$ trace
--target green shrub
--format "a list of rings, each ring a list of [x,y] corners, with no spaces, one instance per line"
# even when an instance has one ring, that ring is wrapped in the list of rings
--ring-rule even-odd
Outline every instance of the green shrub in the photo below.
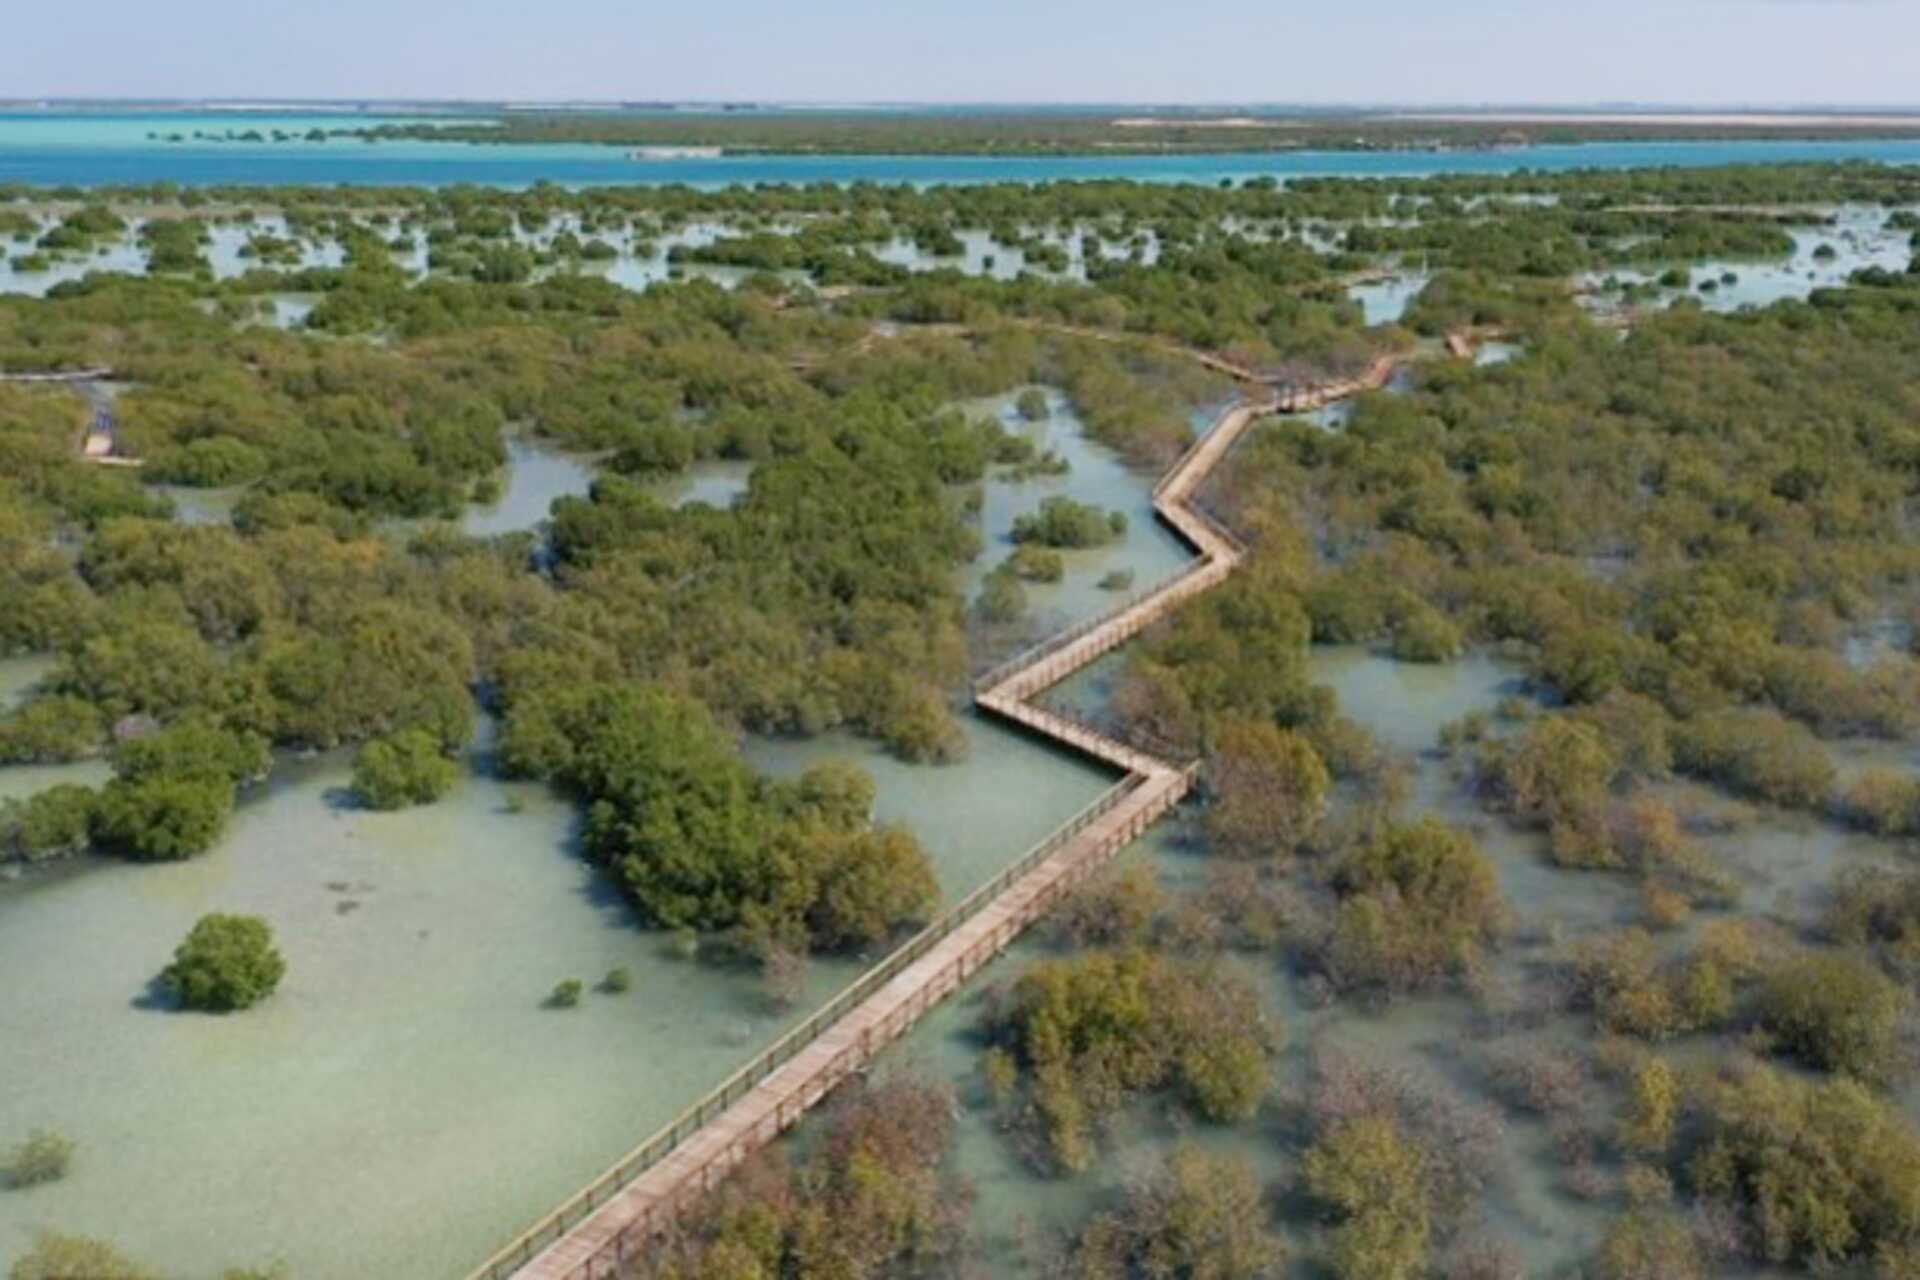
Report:
[[[1016,983],[994,1027],[1030,1071],[1032,1104],[1053,1158],[1063,1168],[1080,1171],[1092,1163],[1096,1123],[1135,1092],[1172,1087],[1197,1116],[1220,1123],[1250,1117],[1269,1087],[1277,1036],[1250,984],[1228,969],[1173,961],[1150,951],[1099,951],[1033,965]]]
[[[1851,945],[1874,944],[1897,966],[1910,973],[1920,966],[1920,872],[1882,867],[1855,867],[1844,870],[1836,880],[1833,899],[1826,916],[1825,927],[1834,940]]]
[[[0,801],[0,854],[31,862],[49,859],[81,851],[87,846],[98,807],[97,793],[79,784],[60,783],[23,800]]]
[[[154,481],[193,487],[216,488],[248,483],[260,477],[268,468],[269,458],[260,450],[232,437],[204,437],[158,453],[147,460],[146,477]]]
[[[100,711],[86,699],[60,695],[40,696],[0,720],[0,763],[40,764],[65,762],[86,757],[98,749],[104,734]]]
[[[616,967],[608,972],[601,984],[601,989],[608,994],[620,994],[630,991],[633,985],[633,977],[630,969],[623,967]]]
[[[1400,991],[1417,989],[1474,966],[1483,946],[1502,931],[1509,913],[1492,867],[1469,835],[1429,818],[1410,826],[1390,825],[1343,856],[1333,869],[1333,885],[1342,898],[1326,948],[1325,963],[1329,974],[1338,985]]]
[[[1813,1065],[1875,1083],[1885,1083],[1898,1072],[1902,1055],[1899,1039],[1900,1022],[1908,1003],[1906,992],[1869,962],[1842,953],[1810,952],[1780,964],[1761,987],[1760,1021],[1778,1037],[1783,1047]]]
[[[1667,1208],[1635,1208],[1615,1218],[1595,1254],[1593,1266],[1596,1280],[1704,1280],[1709,1273],[1699,1245],[1685,1220]]]
[[[982,621],[995,625],[1005,625],[1016,621],[1025,616],[1028,608],[1027,594],[1018,577],[1004,566],[986,576],[974,605],[975,612]]]
[[[564,1009],[575,1007],[580,1003],[586,986],[581,980],[571,978],[558,982],[549,995],[547,1002],[550,1007]]]
[[[1393,657],[1401,661],[1419,663],[1444,663],[1459,657],[1465,648],[1464,638],[1459,628],[1437,609],[1422,606],[1402,618],[1393,628],[1391,649]]]
[[[1743,795],[1792,808],[1819,809],[1825,804],[1836,773],[1822,746],[1807,729],[1768,710],[1755,708],[1706,713],[1681,724],[1674,735],[1675,762],[1682,771],[1719,783]]]
[[[181,860],[207,850],[219,836],[234,807],[234,788],[231,782],[215,777],[154,777],[138,781],[116,777],[101,791],[94,829],[102,843],[138,860],[157,861]]]
[[[1302,1179],[1310,1195],[1331,1205],[1341,1216],[1330,1239],[1329,1260],[1334,1274],[1344,1280],[1411,1280],[1425,1270],[1432,1227],[1432,1190],[1419,1151],[1403,1139],[1391,1117],[1369,1113],[1339,1124],[1305,1154]]]
[[[1845,1077],[1808,1081],[1765,1066],[1751,1066],[1712,1084],[1701,1097],[1702,1133],[1688,1172],[1697,1195],[1732,1199],[1746,1210],[1759,1253],[1768,1261],[1824,1265],[1871,1257],[1877,1250],[1905,1245],[1920,1231],[1920,1139],[1906,1118],[1862,1083]]]
[[[154,1273],[128,1258],[106,1242],[84,1237],[45,1231],[37,1236],[33,1247],[13,1263],[7,1274],[8,1280],[156,1280]]]
[[[374,810],[393,810],[436,801],[458,783],[459,765],[445,755],[436,736],[424,729],[405,729],[365,743],[357,752],[353,767],[353,789],[363,804]]]
[[[10,1186],[23,1187],[64,1179],[70,1168],[75,1147],[71,1139],[50,1130],[35,1130],[8,1156],[3,1170]]]
[[[1076,1274],[1091,1279],[1127,1276],[1188,1277],[1194,1280],[1265,1280],[1279,1275],[1287,1255],[1283,1238],[1270,1225],[1261,1181],[1245,1157],[1214,1155],[1185,1144],[1170,1154],[1150,1176],[1130,1185],[1118,1210],[1098,1215],[1082,1232],[1076,1248]]]
[[[176,951],[173,961],[161,974],[161,981],[186,1008],[220,1012],[246,1009],[274,992],[287,969],[283,958],[273,944],[271,927],[261,917],[214,913],[202,917]]]
[[[1060,581],[1065,575],[1065,560],[1057,550],[1031,545],[1023,545],[1016,549],[1002,565],[1005,571],[1025,581],[1048,583]]]
[[[1022,419],[1031,422],[1041,421],[1049,417],[1051,411],[1047,395],[1039,388],[1028,388],[1020,393],[1016,401],[1016,409]]]
[[[1010,534],[1015,543],[1031,543],[1054,548],[1085,548],[1105,545],[1123,536],[1128,524],[1125,514],[1119,511],[1103,512],[1100,508],[1062,496],[1044,499],[1037,512],[1016,517]]]
[[[153,779],[220,779],[231,785],[265,778],[273,763],[268,744],[260,735],[228,729],[207,714],[192,714],[158,730],[118,745],[111,756],[118,778],[137,783]]]
[[[1847,791],[1844,807],[1853,821],[1862,827],[1884,836],[1901,837],[1920,834],[1920,779],[1900,770],[1877,768],[1864,771]]]
[[[1288,857],[1315,830],[1323,814],[1332,780],[1317,751],[1303,736],[1262,721],[1233,716],[1221,719],[1205,761],[1209,802],[1203,814],[1206,832],[1220,851],[1236,857]]]

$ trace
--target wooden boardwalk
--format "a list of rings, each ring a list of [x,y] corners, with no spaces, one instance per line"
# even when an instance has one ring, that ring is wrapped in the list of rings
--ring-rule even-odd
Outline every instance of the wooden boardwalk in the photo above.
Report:
[[[0,381],[24,383],[67,383],[109,380],[114,376],[114,371],[104,366],[70,371],[24,372],[12,373],[0,372]]]
[[[1065,894],[1138,837],[1188,793],[1197,766],[1162,759],[1065,715],[1036,705],[1033,698],[1226,578],[1246,553],[1236,538],[1190,503],[1199,484],[1254,421],[1281,408],[1311,407],[1384,383],[1394,365],[1387,360],[1360,379],[1234,405],[1188,450],[1154,489],[1155,510],[1199,555],[1185,570],[1132,601],[1061,633],[984,676],[974,687],[978,707],[1116,769],[1122,781],[989,884],[981,887],[606,1174],[473,1272],[469,1280],[603,1280],[618,1275],[675,1217],[750,1153],[771,1141],[1002,950]]]

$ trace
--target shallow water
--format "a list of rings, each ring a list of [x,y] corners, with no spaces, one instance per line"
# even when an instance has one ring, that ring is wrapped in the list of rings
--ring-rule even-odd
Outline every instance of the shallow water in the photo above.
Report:
[[[1068,474],[1017,480],[988,478],[979,526],[986,549],[962,573],[962,590],[972,600],[987,576],[1016,548],[1010,535],[1016,517],[1036,512],[1047,497],[1062,496],[1127,515],[1126,535],[1103,547],[1061,551],[1067,568],[1060,583],[1023,583],[1029,603],[1030,627],[1040,634],[1103,611],[1186,567],[1193,554],[1154,514],[1151,498],[1153,479],[1129,467],[1115,451],[1088,438],[1062,394],[1046,388],[1050,416],[1034,423],[1022,419],[1015,406],[1018,391],[970,403],[969,410],[994,415],[1010,432],[1030,439],[1041,453],[1051,449],[1070,463]],[[1104,575],[1118,571],[1131,571],[1134,583],[1125,591],[1104,590],[1097,585]]]
[[[51,786],[62,783],[96,786],[110,777],[110,770],[104,761],[94,760],[68,764],[22,766],[0,766],[0,802],[12,799],[24,799]],[[10,710],[29,700],[42,682],[56,667],[56,659],[44,656],[0,658],[0,713]],[[13,1141],[0,1132],[0,1149]]]
[[[1886,209],[1849,206],[1833,210],[1836,226],[1787,228],[1796,246],[1791,254],[1779,259],[1752,261],[1714,259],[1682,264],[1691,269],[1692,281],[1689,290],[1662,289],[1652,305],[1669,306],[1679,298],[1691,296],[1705,310],[1724,313],[1762,307],[1784,300],[1806,300],[1816,289],[1843,286],[1854,272],[1870,267],[1899,272],[1906,269],[1912,253],[1906,232],[1885,229]],[[1608,277],[1623,283],[1648,284],[1658,280],[1662,269],[1609,271],[1583,278],[1585,287],[1601,286]],[[1588,304],[1606,310],[1615,304],[1605,295],[1588,297]],[[1817,256],[1823,246],[1833,251],[1830,257]]]
[[[519,438],[507,441],[508,457],[500,499],[487,506],[470,506],[462,517],[461,530],[475,538],[533,529],[547,519],[553,502],[562,496],[584,496],[590,490],[595,472],[591,461]]]
[[[705,460],[693,464],[680,473],[658,480],[653,487],[662,501],[677,508],[700,502],[719,509],[729,508],[748,488],[755,463],[739,460]]]
[[[0,971],[46,973],[47,980],[0,989],[0,1021],[21,1033],[0,1039],[0,1078],[29,1082],[0,1096],[0,1142],[48,1125],[80,1142],[75,1171],[61,1183],[0,1198],[0,1259],[19,1252],[42,1225],[108,1236],[156,1266],[183,1273],[279,1256],[301,1277],[458,1273],[609,1164],[799,1015],[770,1012],[753,977],[667,957],[661,936],[639,929],[613,890],[573,854],[574,807],[536,787],[471,776],[440,805],[396,814],[363,813],[347,799],[348,762],[336,756],[283,765],[269,792],[247,802],[216,849],[187,864],[145,867],[88,858],[0,889]],[[963,762],[941,768],[905,766],[851,736],[747,743],[749,762],[784,775],[830,757],[855,758],[878,782],[877,818],[910,826],[933,853],[946,902],[985,881],[1113,783],[1110,774],[969,714],[961,720],[972,747]],[[290,966],[281,991],[257,1009],[225,1019],[153,1009],[147,984],[194,919],[212,909],[267,915]],[[577,1011],[544,1010],[540,1002],[559,978],[595,979],[617,965],[634,972],[633,994],[589,996]],[[0,769],[0,795],[30,792],[54,780],[103,781],[102,763],[47,770]],[[808,1001],[817,1002],[875,956],[814,965]],[[11,699],[43,676],[48,662],[0,663],[0,692]],[[302,1213],[262,1212],[295,1203]]]
[[[149,485],[149,493],[164,497],[174,505],[173,520],[188,525],[223,525],[231,523],[233,510],[246,491],[245,487],[201,488],[173,485]]]
[[[1362,305],[1365,323],[1368,327],[1398,323],[1413,300],[1426,286],[1429,278],[1422,274],[1396,276],[1387,280],[1353,285],[1347,289],[1348,296]]]
[[[1118,781],[1114,774],[967,709],[957,717],[970,749],[957,763],[937,766],[906,765],[871,743],[840,732],[809,739],[748,739],[742,751],[747,762],[764,773],[790,777],[829,759],[850,759],[871,773],[877,787],[875,819],[907,826],[917,834],[931,855],[945,900],[952,903],[1005,868]]]
[[[1037,930],[914,1029],[886,1065],[892,1070],[914,1067],[953,1081],[963,1102],[953,1159],[974,1192],[973,1242],[994,1275],[1042,1275],[1034,1243],[1065,1236],[1096,1212],[1117,1205],[1126,1182],[1182,1140],[1247,1159],[1267,1185],[1284,1188],[1297,1176],[1298,1147],[1291,1142],[1288,1107],[1306,1085],[1310,1046],[1334,1047],[1363,1062],[1401,1067],[1431,1093],[1471,1106],[1483,1106],[1473,1063],[1472,1012],[1464,998],[1446,995],[1400,1000],[1378,1013],[1347,1003],[1311,1006],[1294,976],[1273,958],[1251,955],[1230,960],[1252,979],[1284,1035],[1268,1107],[1252,1121],[1231,1128],[1197,1124],[1155,1098],[1126,1110],[1091,1171],[1067,1178],[1042,1176],[1029,1167],[1016,1141],[1001,1131],[978,1070],[983,991],[1013,979],[1051,946]],[[1545,862],[1539,837],[1490,824],[1473,808],[1446,763],[1429,752],[1442,723],[1520,689],[1518,671],[1483,654],[1443,666],[1412,666],[1354,647],[1316,649],[1309,658],[1313,679],[1338,690],[1344,711],[1368,726],[1385,746],[1408,757],[1416,773],[1408,817],[1427,813],[1473,829],[1516,909],[1531,924],[1553,916],[1582,929],[1624,920],[1635,898],[1623,880],[1559,871]],[[1551,1274],[1585,1257],[1603,1229],[1608,1207],[1578,1203],[1556,1186],[1563,1169],[1539,1120],[1502,1115],[1495,1179],[1474,1208],[1480,1223],[1516,1247],[1529,1275]],[[1122,857],[1147,861],[1169,889],[1195,889],[1204,883],[1207,858],[1194,843],[1190,810],[1157,826]],[[1089,713],[1100,712],[1125,659],[1114,654],[1058,687],[1049,695]],[[1315,1223],[1288,1219],[1281,1227],[1297,1257],[1318,1247],[1320,1232]],[[1517,975],[1529,957],[1520,949],[1495,959],[1500,970]]]
[[[300,129],[373,122],[336,114],[173,113],[0,111],[0,181],[42,184],[269,184],[442,185],[463,182],[520,189],[542,179],[568,185],[685,183],[700,188],[767,182],[983,183],[1129,178],[1142,181],[1207,183],[1260,176],[1322,175],[1401,176],[1441,173],[1509,173],[1522,168],[1545,170],[1869,159],[1893,163],[1920,163],[1920,142],[1864,140],[1591,143],[1474,151],[1228,153],[1215,155],[1088,155],[1059,157],[758,155],[629,159],[624,148],[586,145],[511,146],[423,141],[305,143],[153,142],[147,134],[273,127]]]
[[[750,977],[672,959],[571,849],[575,810],[538,789],[471,777],[439,806],[397,814],[362,813],[345,802],[346,761],[333,757],[287,767],[267,795],[245,804],[220,845],[181,865],[77,864],[0,892],[0,970],[41,975],[0,991],[1,1136],[44,1124],[79,1141],[75,1170],[63,1182],[0,1197],[0,1258],[17,1253],[42,1226],[111,1237],[158,1268],[189,1275],[234,1262],[283,1257],[299,1277],[456,1274],[577,1187],[717,1080],[796,1014],[773,1015]],[[290,970],[278,994],[246,1015],[216,1017],[155,1009],[147,985],[194,919],[210,909],[256,912],[271,920]],[[634,972],[632,994],[590,996],[579,1010],[547,1011],[541,1000],[560,978],[596,979],[617,965]],[[812,999],[852,974],[845,963],[814,966]]]
[[[54,658],[43,656],[0,658],[0,712],[16,706],[27,699],[39,684],[53,669],[56,663]]]

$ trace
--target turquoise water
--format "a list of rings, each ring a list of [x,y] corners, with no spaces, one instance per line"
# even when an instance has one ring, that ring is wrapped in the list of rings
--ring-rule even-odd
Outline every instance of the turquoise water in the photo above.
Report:
[[[379,123],[381,117],[333,114],[203,113],[0,112],[0,183],[100,185],[172,182],[188,185],[352,184],[433,186],[462,183],[521,188],[542,180],[572,185],[681,183],[706,188],[748,183],[882,182],[919,184],[1117,178],[1164,182],[1214,182],[1224,178],[1326,175],[1380,176],[1673,166],[1863,159],[1920,164],[1920,140],[1621,142],[1519,148],[1499,151],[1229,153],[1203,156],[1101,155],[1058,157],[900,156],[734,156],[631,160],[622,148],[583,145],[510,146],[416,141],[158,142],[148,134],[324,129]]]

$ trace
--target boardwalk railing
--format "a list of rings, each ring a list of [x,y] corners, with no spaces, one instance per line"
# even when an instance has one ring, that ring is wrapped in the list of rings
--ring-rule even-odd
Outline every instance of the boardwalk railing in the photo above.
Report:
[[[1018,936],[1024,928],[1182,799],[1197,779],[1198,762],[1176,763],[1113,738],[1097,725],[1029,702],[1035,694],[1115,648],[1184,601],[1222,581],[1239,563],[1244,550],[1231,533],[1187,502],[1192,490],[1255,418],[1284,405],[1270,399],[1230,407],[1155,490],[1154,509],[1199,554],[1195,561],[1151,589],[1034,646],[976,681],[976,705],[1121,769],[1122,781],[855,981],[563,1205],[526,1231],[471,1275],[470,1280],[504,1280],[524,1267],[543,1280],[609,1280],[688,1204],[749,1152],[772,1139]]]
[[[620,1160],[581,1191],[508,1244],[469,1275],[469,1280],[504,1280],[591,1213],[801,1051],[1006,890],[1134,792],[1142,780],[1132,774],[1102,794],[1010,866],[985,883],[835,995],[829,1001]]]
[[[1085,636],[1112,624],[1128,613],[1158,596],[1182,580],[1205,568],[1205,561],[1195,561],[1168,575],[1150,587],[1131,594],[1120,603],[1052,635],[1017,653],[976,678],[972,685],[977,693],[994,689],[1018,671],[1042,661],[1068,647]]]
[[[113,370],[103,367],[65,371],[0,372],[0,381],[28,383],[85,382],[107,380],[113,378]]]

